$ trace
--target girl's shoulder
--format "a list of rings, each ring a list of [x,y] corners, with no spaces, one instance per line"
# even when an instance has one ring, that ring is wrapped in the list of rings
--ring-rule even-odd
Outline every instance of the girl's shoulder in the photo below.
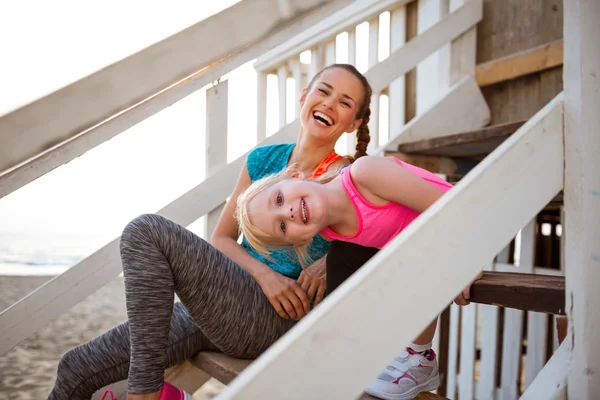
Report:
[[[390,168],[397,168],[398,164],[390,157],[378,156],[363,156],[354,161],[350,167],[350,172],[354,181],[366,183],[370,182],[375,177],[382,174],[386,174]]]

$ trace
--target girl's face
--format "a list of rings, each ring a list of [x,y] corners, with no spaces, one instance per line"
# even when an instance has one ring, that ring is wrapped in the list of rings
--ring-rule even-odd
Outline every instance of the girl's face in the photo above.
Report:
[[[274,184],[250,200],[248,206],[251,222],[259,229],[267,234],[272,240],[266,245],[286,245],[302,246],[310,242],[327,224],[327,200],[321,184],[296,178],[289,178]]]
[[[324,71],[308,90],[303,92],[300,101],[302,107],[300,118],[304,131],[321,141],[334,142],[345,132],[352,132],[360,126],[362,120],[357,120],[356,116],[360,109],[364,93],[361,81],[351,73],[341,68],[331,68]]]

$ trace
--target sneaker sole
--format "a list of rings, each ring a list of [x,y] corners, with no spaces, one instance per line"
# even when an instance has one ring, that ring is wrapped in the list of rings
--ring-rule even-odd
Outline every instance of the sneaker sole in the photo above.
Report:
[[[425,382],[424,384],[414,388],[408,392],[402,393],[389,393],[377,390],[377,389],[366,388],[365,391],[368,394],[379,398],[385,400],[413,400],[419,393],[432,391],[438,389],[440,384],[439,375],[438,375]]]

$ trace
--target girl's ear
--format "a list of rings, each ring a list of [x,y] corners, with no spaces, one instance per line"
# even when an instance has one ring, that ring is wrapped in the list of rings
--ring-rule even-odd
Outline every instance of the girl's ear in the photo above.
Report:
[[[306,178],[305,174],[301,171],[294,170],[290,170],[288,173],[288,175],[292,178],[303,180]]]

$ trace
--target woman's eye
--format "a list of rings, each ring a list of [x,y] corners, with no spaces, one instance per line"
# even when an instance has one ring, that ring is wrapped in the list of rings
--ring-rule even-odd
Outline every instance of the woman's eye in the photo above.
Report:
[[[285,233],[286,229],[286,225],[285,222],[282,221],[280,224],[280,227],[283,233]]]
[[[347,107],[350,107],[350,104],[346,102],[342,102],[343,105]]]
[[[283,199],[282,195],[279,193],[276,198],[276,201],[277,205],[282,205]]]
[[[319,89],[320,92],[326,95],[327,95],[327,92],[323,89]]]

